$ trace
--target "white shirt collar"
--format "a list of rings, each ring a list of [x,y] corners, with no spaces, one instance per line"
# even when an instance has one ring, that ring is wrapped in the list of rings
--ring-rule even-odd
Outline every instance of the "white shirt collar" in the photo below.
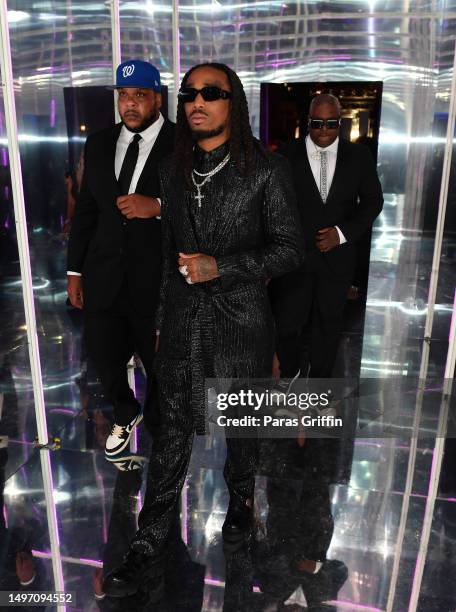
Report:
[[[160,130],[163,125],[165,120],[160,112],[157,120],[142,132],[139,132],[142,138],[146,143],[150,143],[156,139]],[[123,124],[120,137],[128,144],[132,141],[135,134],[127,129]]]
[[[320,151],[324,151],[333,153],[337,155],[338,149],[339,137],[336,138],[336,139],[330,146],[326,147],[320,147],[314,143],[309,134],[306,137],[306,141],[307,149],[309,150],[316,151],[314,150]]]

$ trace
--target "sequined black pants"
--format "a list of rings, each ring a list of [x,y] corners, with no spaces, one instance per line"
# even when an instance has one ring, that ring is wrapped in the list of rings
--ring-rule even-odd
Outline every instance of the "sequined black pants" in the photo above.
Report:
[[[147,555],[158,561],[163,558],[167,542],[175,517],[176,508],[185,479],[191,455],[194,433],[194,421],[191,406],[191,368],[179,362],[173,364],[168,359],[165,364],[159,364],[157,370],[160,416],[159,434],[153,445],[149,466],[146,493],[143,507],[139,517],[139,529],[132,543],[132,550]],[[224,474],[230,494],[246,500],[253,497],[255,472],[257,467],[258,443],[257,439],[227,439],[227,455]]]

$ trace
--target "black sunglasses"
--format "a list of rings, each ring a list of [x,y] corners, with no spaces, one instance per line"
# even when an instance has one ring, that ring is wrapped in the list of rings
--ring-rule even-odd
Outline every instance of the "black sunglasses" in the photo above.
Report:
[[[337,129],[340,125],[341,122],[340,119],[325,119],[327,120],[309,118],[308,125],[311,129],[323,129],[324,125],[328,129]]]
[[[196,97],[201,94],[205,102],[215,101],[221,99],[227,99],[231,98],[231,92],[227,91],[215,86],[207,86],[201,89],[197,89],[189,87],[182,87],[178,93],[178,97],[185,103],[195,101]]]

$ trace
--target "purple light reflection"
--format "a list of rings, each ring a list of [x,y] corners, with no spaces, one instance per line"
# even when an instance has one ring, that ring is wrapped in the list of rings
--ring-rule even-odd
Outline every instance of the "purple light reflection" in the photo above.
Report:
[[[74,558],[72,561],[70,557],[61,556],[62,560],[69,563],[74,562],[72,563],[77,563],[83,565],[95,567],[103,567],[103,562],[99,560],[92,559],[86,558]],[[43,551],[32,549],[32,553],[34,557],[45,559],[51,559],[53,554],[49,551]]]
[[[327,603],[331,605],[336,605],[345,606],[351,610],[362,610],[368,612],[384,612],[380,609],[375,607],[362,604],[357,604],[351,601],[341,600],[333,600]]]
[[[56,116],[56,101],[53,97],[50,102],[50,126],[51,128],[55,128]]]
[[[272,68],[276,69],[282,66],[287,65],[293,65],[297,64],[297,60],[293,59],[288,59],[286,60],[278,60],[261,62],[256,64],[256,68]]]
[[[79,561],[88,565],[90,565],[102,567],[103,565],[102,561],[94,560],[86,558],[79,558]]]

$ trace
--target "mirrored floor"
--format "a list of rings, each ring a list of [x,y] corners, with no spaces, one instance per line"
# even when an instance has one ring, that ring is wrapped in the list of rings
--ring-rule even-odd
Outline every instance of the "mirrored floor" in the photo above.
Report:
[[[81,351],[81,315],[66,305],[64,260],[65,242],[43,232],[33,235],[32,253],[39,251],[38,261],[47,263],[41,271],[34,269],[49,434],[56,444],[50,453],[65,590],[76,594],[76,602],[66,610],[276,611],[333,610],[455,612],[456,600],[453,577],[456,567],[456,441],[448,435],[417,606],[410,606],[433,464],[442,384],[453,298],[455,243],[445,240],[429,369],[428,398],[436,391],[437,400],[423,404],[415,455],[411,436],[359,437],[337,454],[331,470],[321,470],[333,449],[328,441],[273,440],[263,444],[256,486],[254,542],[227,558],[223,553],[221,529],[229,499],[222,473],[225,449],[223,438],[196,438],[188,477],[169,547],[164,600],[159,604],[148,604],[146,591],[132,600],[112,601],[102,595],[102,574],[120,562],[134,531],[143,494],[150,442],[143,428],[138,432],[137,451],[144,469],[123,472],[105,461],[103,451],[111,420],[110,408],[105,402],[93,371]],[[49,540],[49,507],[44,494],[39,451],[35,447],[36,429],[20,291],[13,262],[10,275],[2,278],[1,324],[3,343],[1,378],[0,485],[3,491],[2,549],[4,560],[1,589],[52,590],[54,585]],[[398,202],[387,196],[383,224],[374,231],[368,296],[347,303],[345,331],[341,342],[336,374],[341,377],[412,378],[419,375],[433,236],[402,235],[397,249],[396,219]],[[314,575],[302,561],[317,556],[317,551],[327,551],[327,559]],[[403,406],[412,416],[416,405],[404,391]],[[142,373],[136,370],[138,394],[142,395]],[[407,479],[411,450],[416,464]]]
[[[194,455],[180,506],[181,513],[169,543],[170,556],[166,570],[166,598],[160,606],[147,606],[147,602],[96,600],[95,593],[101,594],[101,566],[107,571],[119,563],[136,528],[137,512],[144,489],[141,470],[122,472],[106,462],[101,452],[63,449],[52,453],[54,488],[66,591],[76,592],[76,605],[66,608],[77,610],[258,610],[386,610],[395,555],[401,555],[393,610],[407,610],[421,534],[432,458],[432,439],[419,440],[415,479],[402,546],[397,550],[398,529],[404,500],[404,483],[409,451],[408,441],[363,439],[356,442],[352,461],[339,472],[339,484],[330,484],[327,478],[313,478],[300,455],[303,451],[294,440],[276,440],[264,449],[256,489],[256,517],[255,540],[252,545],[227,558],[222,551],[221,528],[229,500],[222,474],[224,455],[223,443],[208,449],[206,438],[195,439]],[[29,574],[26,563],[4,574],[2,590],[11,589],[17,575],[24,581],[36,572],[33,590],[52,589],[47,518],[38,451],[5,484],[5,516],[8,529],[8,555],[31,552]],[[456,603],[452,576],[455,568],[456,518],[454,463],[446,465],[436,506],[418,610],[454,611]],[[327,560],[316,576],[299,570],[298,559],[308,557],[307,551],[329,546]],[[294,467],[291,479],[271,469],[271,457],[283,467],[289,460]],[[311,453],[321,453],[322,448],[310,445]],[[454,440],[450,440],[448,452],[454,455]],[[349,482],[343,483],[345,471],[351,472]]]

